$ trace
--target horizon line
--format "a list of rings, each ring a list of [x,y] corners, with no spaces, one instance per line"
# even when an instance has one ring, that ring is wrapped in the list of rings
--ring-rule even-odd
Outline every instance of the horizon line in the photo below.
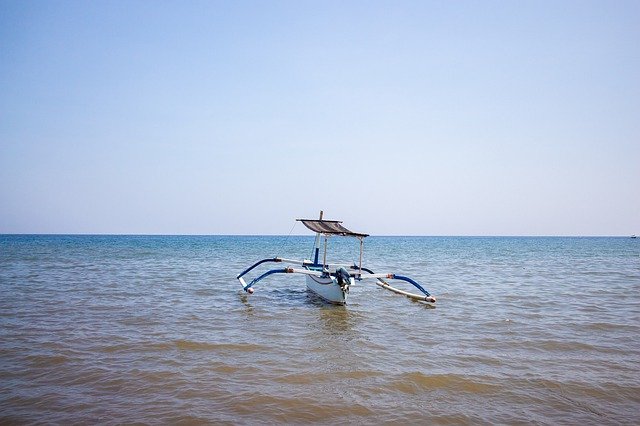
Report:
[[[141,236],[190,237],[315,237],[316,233],[306,234],[200,234],[191,234],[187,233],[183,234],[161,233],[12,233],[0,232],[0,236],[124,236]],[[454,238],[634,238],[637,234],[619,235],[607,235],[601,234],[579,235],[559,234],[555,235],[519,234],[456,234],[375,234],[368,237],[426,237],[441,238],[445,237]]]

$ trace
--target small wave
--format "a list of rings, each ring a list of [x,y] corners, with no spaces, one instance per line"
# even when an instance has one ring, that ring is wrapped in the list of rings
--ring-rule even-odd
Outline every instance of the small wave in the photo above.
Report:
[[[624,330],[635,331],[637,328],[637,326],[630,324],[624,324],[604,322],[595,322],[587,325],[586,329],[597,331],[605,331]]]
[[[241,395],[228,403],[228,407],[235,413],[241,415],[253,414],[259,410],[267,410],[271,419],[289,424],[316,422],[320,421],[325,422],[340,419],[344,420],[345,416],[370,417],[373,413],[371,409],[361,404],[352,402],[346,405],[339,397],[333,402],[320,401],[312,398],[296,396],[288,397],[265,394],[252,394]]]
[[[593,386],[578,382],[566,382],[564,383],[547,379],[539,379],[537,380],[530,380],[530,383],[549,392],[567,402],[570,406],[595,415],[599,417],[607,417],[607,415],[592,404],[583,399],[585,395],[602,398],[605,396],[606,392],[598,386]]]
[[[198,342],[186,340],[178,340],[174,342],[176,347],[181,350],[221,350],[241,352],[251,352],[263,350],[265,348],[261,345],[246,343],[218,343]]]
[[[69,361],[69,358],[63,355],[57,354],[53,355],[30,355],[25,358],[31,363],[32,363],[32,367],[44,367],[57,366],[65,363]]]
[[[110,345],[106,345],[98,347],[97,350],[107,353],[115,353],[124,352],[128,351],[132,349],[132,345],[128,344],[112,344]]]
[[[329,382],[336,379],[336,375],[343,379],[349,379],[362,380],[380,376],[383,374],[377,371],[367,370],[365,371],[351,371],[343,372],[321,373],[299,373],[284,375],[277,378],[276,381],[289,384],[311,384],[325,382]]]
[[[429,375],[419,372],[403,373],[395,380],[390,384],[389,389],[411,394],[415,394],[430,389],[446,389],[452,391],[460,391],[474,393],[489,393],[498,391],[500,386],[482,381],[472,376],[463,376],[455,374],[445,374]]]
[[[220,343],[202,342],[181,339],[167,342],[153,343],[146,345],[147,349],[156,351],[164,351],[177,349],[183,351],[215,351],[250,352],[261,351],[265,349],[265,347],[261,345],[249,343]]]
[[[538,348],[549,351],[564,352],[562,353],[573,351],[592,351],[598,348],[587,343],[575,341],[549,340],[545,340],[543,341],[533,343]]]
[[[233,374],[239,371],[246,369],[246,367],[242,367],[234,365],[225,364],[223,365],[217,366],[213,368],[215,371],[220,373],[227,374]]]

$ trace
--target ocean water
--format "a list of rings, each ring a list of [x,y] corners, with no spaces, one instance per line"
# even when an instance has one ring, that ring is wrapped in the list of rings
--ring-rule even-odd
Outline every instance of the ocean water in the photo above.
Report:
[[[348,306],[329,306],[306,292],[303,276],[275,275],[257,284],[253,295],[244,294],[235,276],[251,263],[266,257],[310,258],[313,237],[181,236],[54,236],[0,235],[0,423],[198,424],[348,423],[509,424],[640,424],[640,240],[628,238],[370,237],[365,242],[365,265],[377,272],[403,273],[423,284],[438,300],[434,306],[422,304],[364,282],[352,287]],[[347,239],[332,238],[329,244],[329,261],[357,260],[357,245]]]

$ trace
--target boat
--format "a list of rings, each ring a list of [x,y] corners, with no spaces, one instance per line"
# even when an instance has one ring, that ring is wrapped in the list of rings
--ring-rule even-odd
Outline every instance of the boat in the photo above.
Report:
[[[376,273],[362,265],[364,241],[368,234],[351,231],[343,226],[341,220],[323,220],[323,212],[320,212],[320,219],[296,219],[297,222],[301,222],[305,227],[316,233],[313,249],[314,260],[305,259],[299,260],[277,257],[261,259],[236,276],[246,293],[253,294],[255,284],[273,274],[299,274],[305,276],[307,289],[328,303],[340,305],[346,305],[350,288],[357,282],[371,282],[382,288],[420,302],[435,303],[436,299],[421,285],[414,280],[401,274],[391,273]],[[329,238],[336,236],[356,238],[360,242],[359,262],[351,264],[343,263],[327,263],[327,247]],[[269,270],[247,282],[244,277],[253,270],[266,263],[282,263],[287,266]],[[394,280],[407,282],[416,288],[421,294],[413,293],[391,286],[388,281]],[[320,251],[323,238],[323,256],[320,260]]]

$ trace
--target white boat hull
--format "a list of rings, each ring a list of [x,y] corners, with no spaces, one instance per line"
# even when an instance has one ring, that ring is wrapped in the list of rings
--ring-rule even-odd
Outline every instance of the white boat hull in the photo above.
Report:
[[[334,304],[338,304],[342,305],[346,304],[346,301],[349,290],[348,285],[344,289],[338,284],[336,280],[330,277],[320,277],[313,275],[307,275],[306,278],[307,288],[314,293],[326,301]],[[352,277],[350,281],[351,286],[355,283]]]

